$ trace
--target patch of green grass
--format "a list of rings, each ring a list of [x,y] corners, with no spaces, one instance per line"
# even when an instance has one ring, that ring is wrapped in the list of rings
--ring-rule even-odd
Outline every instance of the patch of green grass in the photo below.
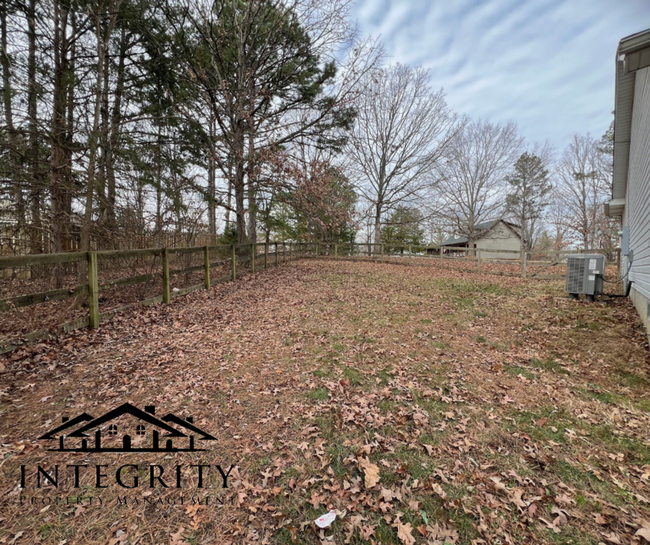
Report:
[[[478,318],[487,317],[488,315],[488,314],[484,312],[480,311],[474,311],[474,313],[473,313],[475,317],[480,317]]]
[[[550,467],[564,482],[573,485],[579,490],[586,492],[590,491],[601,497],[605,500],[618,505],[625,503],[625,500],[615,493],[615,489],[611,484],[599,480],[595,475],[561,459],[557,459]]]
[[[330,458],[330,466],[337,478],[341,478],[348,473],[348,469],[344,466],[344,460],[354,453],[354,449],[349,447],[343,447],[340,441],[335,444],[329,446],[326,451],[327,454]]]
[[[563,374],[568,374],[568,371],[561,366],[555,359],[551,358],[546,358],[542,360],[533,357],[530,361],[530,365],[539,369],[543,369],[545,370]]]
[[[485,337],[483,336],[478,336],[476,340],[480,343],[486,343],[487,341]]]
[[[566,439],[564,433],[566,428],[573,428],[577,427],[577,423],[570,413],[562,410],[558,410],[551,406],[540,408],[536,410],[526,410],[522,411],[512,410],[506,413],[507,418],[502,418],[501,423],[502,427],[510,433],[525,433],[531,437],[534,441],[543,442],[550,440],[560,443],[566,443]]]
[[[350,367],[345,367],[343,370],[343,376],[350,381],[351,385],[359,385],[363,383],[364,377],[362,373],[357,369]]]
[[[579,528],[570,525],[571,524],[563,526],[561,532],[557,533],[550,529],[539,525],[539,532],[536,533],[542,543],[558,545],[597,545],[599,541],[591,537]],[[555,516],[549,514],[549,521]]]
[[[624,386],[632,388],[644,388],[648,386],[648,380],[644,377],[640,375],[628,370],[619,369],[615,371],[619,378],[619,383]]]
[[[334,414],[330,413],[324,415],[316,416],[314,419],[315,424],[320,429],[324,439],[328,440],[332,440],[337,436],[338,432],[336,421]]]
[[[435,348],[440,349],[444,349],[446,346],[444,342],[438,341],[431,341],[430,344]]]
[[[383,415],[389,412],[393,412],[397,410],[399,406],[396,402],[390,399],[386,398],[382,398],[377,402],[377,406]]]
[[[516,376],[520,375],[530,380],[534,380],[538,377],[530,371],[524,368],[512,365],[506,364],[504,367],[507,373]]]
[[[396,545],[400,543],[395,529],[386,523],[385,519],[380,519],[379,524],[375,528],[375,537],[377,538],[377,542],[383,544],[394,544]]]
[[[45,540],[49,538],[52,533],[53,530],[51,525],[49,524],[44,524],[38,528],[38,535],[40,539],[44,541]]]
[[[588,383],[588,388],[577,388],[578,392],[579,391],[588,398],[593,399],[599,401],[604,404],[614,404],[622,402],[624,399],[623,397],[602,389],[596,384],[592,383]]]
[[[424,449],[420,450],[415,450],[406,446],[399,446],[390,457],[399,461],[413,479],[418,479],[422,480],[432,473],[433,469],[433,465],[430,457],[426,456]],[[399,476],[395,476],[396,477],[399,481]]]
[[[642,465],[650,464],[650,447],[637,438],[625,435],[617,434],[611,426],[604,424],[595,426],[589,426],[585,428],[591,433],[591,438],[601,444],[606,446],[611,453],[619,452],[625,455],[627,461]]]
[[[307,395],[308,398],[314,401],[320,402],[325,401],[329,398],[329,392],[326,388],[318,387],[308,392]]]
[[[587,329],[593,331],[597,331],[601,329],[601,324],[597,322],[585,322],[579,319],[576,322],[575,327],[579,329]]]
[[[440,419],[441,414],[450,410],[450,406],[443,402],[436,399],[430,398],[421,397],[416,395],[415,399],[417,404],[421,407],[426,410],[429,415],[430,419],[434,422]]]
[[[429,319],[422,319],[421,318],[420,323],[425,324],[432,324],[433,322],[433,320]]]
[[[377,371],[376,376],[381,380],[380,385],[382,386],[386,386],[392,379],[394,375],[391,372],[393,367],[389,366],[384,369]]]
[[[453,298],[454,302],[459,310],[473,307],[474,303],[474,297],[466,296],[463,297],[457,296]]]
[[[473,518],[471,517],[461,509],[457,509],[449,512],[449,519],[454,522],[454,527],[458,532],[460,540],[459,543],[470,543],[479,536],[476,528],[476,524]]]
[[[313,375],[320,378],[328,378],[332,376],[332,374],[331,369],[323,367],[320,367],[320,368],[312,372]]]

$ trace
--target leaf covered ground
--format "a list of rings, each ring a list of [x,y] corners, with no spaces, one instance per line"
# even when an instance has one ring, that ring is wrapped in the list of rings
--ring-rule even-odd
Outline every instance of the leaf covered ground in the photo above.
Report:
[[[587,303],[567,300],[560,283],[382,263],[303,260],[173,300],[172,304],[124,312],[95,332],[86,330],[4,356],[0,363],[0,543],[110,544],[297,543],[495,544],[502,543],[644,544],[650,540],[650,358],[644,333],[629,300],[618,299]],[[188,454],[53,454],[39,437],[65,414],[99,414],[126,402],[195,417],[195,422],[217,438],[207,451]],[[27,466],[27,482],[33,482],[36,466],[75,464],[140,465],[143,484],[134,490],[93,488],[94,474],[83,473],[77,489],[70,478],[62,478],[58,488],[19,488],[20,465]],[[188,469],[193,464],[236,466],[223,490],[219,474],[212,472],[203,490],[150,487],[144,468],[151,464]],[[179,503],[182,496],[219,497],[223,505]],[[333,509],[338,515],[330,527],[320,530],[312,521]],[[45,496],[75,499],[48,505]],[[128,496],[129,506],[117,505],[116,496]]]

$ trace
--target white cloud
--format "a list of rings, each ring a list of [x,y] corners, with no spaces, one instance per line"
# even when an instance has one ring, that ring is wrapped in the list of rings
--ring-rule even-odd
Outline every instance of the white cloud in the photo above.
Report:
[[[434,88],[444,87],[450,105],[458,112],[495,121],[516,120],[527,140],[540,141],[548,139],[559,148],[564,147],[574,133],[590,133],[597,138],[606,130],[612,118],[614,95],[614,75],[616,47],[621,38],[650,27],[650,0],[493,0],[489,1],[471,0],[438,1],[430,0],[360,0],[355,12],[363,32],[382,37],[390,61],[430,67]]]

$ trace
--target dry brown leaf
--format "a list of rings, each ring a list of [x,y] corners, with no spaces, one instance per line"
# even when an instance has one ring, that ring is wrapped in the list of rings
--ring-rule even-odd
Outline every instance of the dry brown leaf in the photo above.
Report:
[[[650,543],[650,529],[643,527],[645,528],[641,528],[633,535],[641,537],[647,542]]]
[[[363,469],[364,473],[364,483],[366,488],[372,488],[380,481],[379,468],[377,465],[371,463],[367,457],[359,459],[359,466]]]
[[[170,535],[170,545],[186,545],[186,541],[183,539],[183,535],[185,531],[185,527],[180,527],[176,533]]]
[[[24,534],[24,531],[18,531],[14,536],[12,540],[7,543],[10,545],[11,545],[15,544],[18,539]]]
[[[403,545],[411,545],[415,544],[415,539],[412,534],[412,527],[411,523],[402,524],[402,522],[398,519],[396,522],[395,526],[397,529],[398,537]]]

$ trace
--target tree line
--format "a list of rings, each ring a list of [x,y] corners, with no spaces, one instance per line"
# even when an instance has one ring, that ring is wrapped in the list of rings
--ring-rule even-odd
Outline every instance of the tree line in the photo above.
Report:
[[[215,241],[246,243],[263,239],[353,241],[364,237],[375,243],[403,238],[436,243],[443,234],[456,233],[473,240],[482,221],[507,216],[520,226],[526,247],[547,243],[556,248],[576,241],[585,246],[612,245],[614,226],[602,214],[601,205],[611,184],[611,130],[599,141],[580,135],[558,158],[549,145],[526,146],[514,123],[498,124],[457,115],[446,104],[444,91],[432,88],[430,73],[423,68],[384,64],[381,44],[360,35],[350,17],[350,0],[7,0],[0,5],[2,84],[2,121],[0,131],[0,231],[4,251],[39,253],[152,244],[170,233],[189,238],[198,232],[213,235]]]

